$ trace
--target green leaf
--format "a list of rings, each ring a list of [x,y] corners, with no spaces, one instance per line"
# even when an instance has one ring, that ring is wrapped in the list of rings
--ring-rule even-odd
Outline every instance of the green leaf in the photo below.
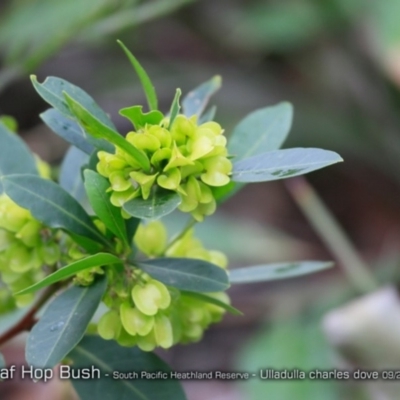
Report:
[[[228,304],[221,301],[211,296],[205,295],[201,293],[197,293],[184,291],[180,291],[182,295],[208,303],[215,305],[224,309],[234,315],[243,315],[243,313],[239,310],[233,307]]]
[[[150,167],[150,163],[145,153],[135,147],[123,138],[119,133],[105,125],[73,98],[66,93],[64,93],[67,103],[79,122],[84,128],[86,132],[96,138],[100,138],[105,139],[122,149],[135,158],[140,165],[147,171]]]
[[[98,279],[90,286],[83,287],[75,286],[70,287],[52,301],[45,310],[43,315],[35,325],[28,336],[26,348],[26,359],[28,363],[36,368],[52,368],[64,359],[67,355],[80,341],[83,337],[89,323],[97,309],[107,287],[107,279],[103,277]]]
[[[4,368],[6,367],[6,363],[4,358],[2,354],[0,352],[0,369]]]
[[[208,81],[207,81],[188,93],[185,97],[182,102],[182,106],[184,114],[188,117],[195,115],[200,116],[204,110],[208,103],[210,98],[214,94],[219,90],[221,86],[222,80],[220,76],[215,76]]]
[[[131,219],[125,220],[125,224],[127,233],[128,240],[130,244],[132,244],[133,238],[139,225],[141,221],[140,219],[132,217]]]
[[[29,210],[35,218],[51,228],[60,228],[78,235],[87,237],[99,243],[108,244],[106,240],[94,225],[91,219],[79,203],[67,192],[54,182],[32,175],[12,175],[3,178],[3,187],[8,196],[12,198],[18,205]]]
[[[147,99],[148,104],[150,110],[157,110],[158,106],[158,102],[156,93],[153,85],[149,77],[146,72],[143,68],[138,61],[124,44],[120,40],[116,40],[120,45],[134,68],[140,80]]]
[[[67,117],[59,111],[53,108],[54,109],[49,109],[40,115],[40,116],[44,123],[58,135],[68,142],[81,150],[85,153],[89,155],[94,151],[94,147],[111,153],[114,152],[114,146],[110,143],[102,139],[96,139],[85,133],[82,127],[75,121]]]
[[[67,279],[81,271],[86,269],[95,267],[121,263],[121,260],[117,257],[111,254],[107,253],[97,253],[99,254],[91,255],[79,260],[61,268],[55,272],[45,277],[45,278],[38,282],[16,293],[18,295],[20,295],[36,291],[40,289],[60,281]]]
[[[32,154],[26,145],[20,137],[8,129],[4,124],[0,122],[0,177],[13,174],[24,173],[37,175],[38,172],[35,160]],[[2,186],[0,182],[0,194],[2,191]]]
[[[285,102],[274,106],[261,109],[253,112],[244,118],[234,129],[229,139],[228,146],[229,154],[235,156],[235,160],[239,160],[260,154],[279,149],[285,140],[291,127],[293,115],[293,106],[289,103]]]
[[[123,209],[130,215],[137,218],[143,219],[156,220],[170,213],[176,209],[182,201],[179,195],[173,191],[159,190],[160,191],[153,192],[147,200],[140,198],[135,198],[127,202],[123,205]]]
[[[256,282],[291,278],[318,272],[333,267],[333,262],[311,261],[302,262],[280,263],[254,266],[242,268],[234,269],[228,272],[229,276],[229,282],[233,284],[251,283]]]
[[[173,101],[171,105],[169,116],[170,116],[169,125],[168,129],[172,129],[171,128],[175,119],[179,112],[180,108],[179,100],[181,95],[181,91],[178,87],[178,89],[176,89],[176,93],[174,97]]]
[[[344,160],[336,153],[326,150],[311,148],[294,148],[269,152],[264,154],[260,154],[234,163],[232,175],[232,180],[236,182],[260,182],[277,180],[305,174],[336,163]]]
[[[229,286],[228,277],[226,271],[221,268],[203,260],[184,258],[159,258],[157,259],[150,259],[137,264],[138,267],[154,278],[169,286],[175,287],[179,289],[194,292],[214,292],[226,290]]]
[[[108,180],[92,170],[84,170],[84,184],[90,202],[96,215],[101,219],[108,229],[127,244],[128,244],[128,239],[124,220],[121,214],[121,209],[111,204],[110,200],[111,194],[106,192],[110,185]]]
[[[70,353],[69,357],[73,362],[72,367],[78,370],[94,367],[100,369],[100,379],[85,380],[81,379],[73,379],[72,383],[78,395],[81,400],[103,399],[122,400],[149,400],[162,399],[185,400],[185,395],[178,380],[171,379],[114,379],[113,373],[135,373],[140,378],[142,373],[150,373],[165,372],[169,375],[171,371],[167,364],[156,355],[149,352],[144,352],[136,347],[132,348],[121,347],[114,341],[106,341],[96,336],[85,336],[75,349]]]
[[[31,80],[36,90],[43,99],[63,114],[71,118],[75,119],[75,116],[66,101],[64,95],[66,93],[90,113],[93,117],[112,130],[116,129],[114,125],[108,116],[95,102],[91,96],[90,96],[84,91],[78,87],[62,79],[54,77],[48,77],[41,85],[37,80],[36,75],[31,75]]]
[[[87,163],[89,159],[88,155],[77,148],[78,147],[71,146],[67,152],[64,158],[60,168],[59,182],[61,187],[64,189],[76,199],[80,202],[85,198],[85,194],[81,172],[81,168]]]
[[[141,106],[133,106],[131,107],[124,108],[119,111],[119,114],[131,121],[135,128],[137,130],[143,127],[147,124],[152,125],[156,125],[160,123],[164,116],[160,111],[155,110],[145,113],[142,111],[143,107]]]
[[[216,114],[217,108],[215,105],[211,107],[199,118],[199,120],[198,124],[200,125],[202,124],[213,120]]]

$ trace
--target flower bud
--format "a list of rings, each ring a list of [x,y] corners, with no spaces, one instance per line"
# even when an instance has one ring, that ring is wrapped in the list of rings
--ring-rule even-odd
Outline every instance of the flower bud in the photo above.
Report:
[[[134,241],[138,249],[148,256],[157,256],[162,254],[166,246],[167,242],[167,233],[165,228],[163,224],[159,221],[152,221],[146,225],[140,224],[135,234]]]
[[[103,339],[108,340],[114,339],[118,337],[120,333],[121,329],[121,322],[120,318],[118,314],[115,310],[111,310],[103,314],[98,323],[97,329],[99,334]]]
[[[131,307],[128,302],[123,302],[120,307],[121,321],[124,328],[130,335],[135,336],[135,335],[146,336],[153,328],[154,323],[154,319],[152,316],[146,315],[141,312],[136,308]]]
[[[167,316],[161,314],[157,314],[154,318],[154,334],[157,345],[165,349],[170,348],[173,344],[173,331],[171,323]]]
[[[132,298],[136,306],[143,314],[151,316],[156,314],[159,309],[166,309],[170,304],[171,298],[168,290],[165,285],[155,280],[151,280],[142,286],[138,284],[133,287],[132,292]]]

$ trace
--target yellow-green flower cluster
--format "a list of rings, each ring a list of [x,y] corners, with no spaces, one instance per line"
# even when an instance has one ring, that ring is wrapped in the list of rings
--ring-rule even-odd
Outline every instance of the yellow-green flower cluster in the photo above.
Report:
[[[190,212],[196,220],[201,221],[207,215],[211,215],[216,210],[216,204],[211,187],[225,186],[230,180],[229,176],[233,167],[227,156],[226,139],[223,135],[223,130],[217,122],[208,122],[198,125],[196,115],[189,118],[179,114],[175,119],[171,128],[167,128],[169,122],[167,118],[157,125],[147,125],[137,131],[128,133],[125,139],[131,144],[144,152],[149,160],[151,167],[149,171],[145,171],[139,164],[136,159],[119,148],[112,154],[102,151],[98,152],[99,162],[97,166],[98,172],[110,180],[111,202],[116,206],[122,207],[125,202],[137,197],[145,199],[149,197],[154,186],[179,193],[182,200],[179,209],[184,212]]]
[[[51,266],[59,260],[60,254],[58,244],[50,237],[49,232],[42,224],[33,217],[29,211],[19,206],[5,194],[0,194],[0,265],[1,279],[13,292],[18,291],[34,283],[38,280],[42,278],[44,274],[41,268],[44,264]],[[22,306],[31,301],[33,296],[32,293],[17,297],[17,304]]]
[[[200,340],[204,331],[211,323],[218,322],[225,312],[223,308],[204,302],[178,290],[167,286],[137,269],[133,268],[126,278],[114,273],[114,280],[104,300],[109,309],[100,319],[98,325],[98,332],[106,340],[116,339],[119,344],[126,346],[138,345],[143,351],[151,351],[158,346],[166,349],[178,343],[188,343]],[[165,255],[172,257],[184,257],[197,258],[212,262],[224,269],[227,263],[226,257],[222,253],[215,251],[208,251],[202,246],[201,242],[193,237],[194,232],[190,231],[165,252]],[[140,225],[135,236],[135,243],[138,249],[149,257],[159,256],[164,252],[167,244],[167,235],[164,225],[158,221],[144,225]],[[229,304],[229,297],[223,292],[207,293],[207,295]]]

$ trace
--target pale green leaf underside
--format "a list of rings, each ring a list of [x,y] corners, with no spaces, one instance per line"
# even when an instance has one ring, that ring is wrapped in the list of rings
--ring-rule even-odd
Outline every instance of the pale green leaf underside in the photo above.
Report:
[[[236,182],[260,182],[277,180],[305,174],[339,162],[343,161],[341,157],[336,153],[331,151],[313,148],[294,148],[274,151],[258,155],[238,161],[233,163],[232,180]]]
[[[254,266],[229,270],[229,282],[233,284],[252,283],[257,282],[291,278],[313,273],[333,267],[333,262],[309,261],[304,261],[302,262],[280,263]]]

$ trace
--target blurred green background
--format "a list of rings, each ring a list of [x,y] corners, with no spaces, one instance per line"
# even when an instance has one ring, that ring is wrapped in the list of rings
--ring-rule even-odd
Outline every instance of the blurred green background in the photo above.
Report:
[[[396,290],[400,260],[400,26],[400,0],[266,0],[90,0],[3,0],[0,4],[0,112],[17,118],[20,133],[34,151],[54,165],[60,162],[68,146],[43,125],[37,115],[47,107],[30,85],[29,74],[36,74],[40,81],[51,75],[65,79],[89,92],[110,115],[123,134],[130,128],[118,114],[120,108],[146,102],[139,82],[115,40],[120,38],[139,59],[153,80],[159,95],[161,109],[167,111],[177,86],[185,93],[217,73],[223,76],[223,87],[213,100],[218,107],[217,118],[229,134],[235,124],[250,111],[285,100],[293,102],[295,113],[292,131],[284,147],[321,147],[339,152],[346,162],[312,174],[307,179],[328,207],[318,214],[311,203],[303,202],[292,185],[278,182],[251,185],[224,204],[216,217],[197,228],[207,246],[227,251],[232,267],[259,263],[308,259],[334,259],[337,263],[334,270],[297,279],[237,287],[231,290],[233,304],[245,313],[244,317],[226,317],[223,323],[212,328],[201,343],[160,354],[177,370],[234,370],[256,372],[260,369],[303,369],[400,368],[400,307]],[[189,399],[275,400],[308,399],[398,399],[400,390],[396,382],[287,381],[271,382],[254,378],[244,382],[208,381],[184,382]],[[70,392],[64,386],[35,386],[36,395],[27,382],[3,387],[7,399],[47,398],[53,389],[56,398],[70,398]],[[371,271],[380,289],[362,288],[359,269]],[[7,359],[22,359],[18,344],[5,352]],[[308,217],[303,216],[296,202],[308,210]],[[305,181],[297,181],[306,191],[311,189]],[[337,232],[333,217],[344,229]],[[172,220],[171,230],[180,222]]]

